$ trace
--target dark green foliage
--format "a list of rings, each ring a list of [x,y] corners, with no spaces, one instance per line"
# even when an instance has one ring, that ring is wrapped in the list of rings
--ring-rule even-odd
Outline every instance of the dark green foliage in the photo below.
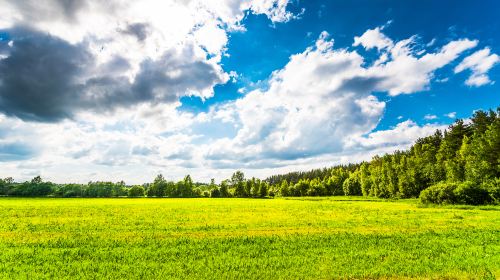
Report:
[[[9,195],[9,192],[12,187],[13,183],[14,182],[12,178],[8,177],[10,178],[1,179],[0,177],[0,196],[4,196]]]
[[[231,197],[231,195],[228,188],[228,184],[226,180],[224,180],[221,182],[220,189],[220,196],[223,197]]]
[[[457,198],[457,202],[461,204],[478,205],[483,205],[492,202],[492,199],[489,194],[487,190],[480,185],[472,182],[464,182],[459,184],[455,190],[455,194]]]
[[[230,181],[230,185],[233,190],[235,198],[236,197],[247,197],[249,194],[245,185],[245,180],[243,172],[239,171],[236,171],[232,176]]]
[[[10,190],[8,190],[8,195],[17,196],[32,197],[43,196],[47,196],[52,194],[55,188],[55,184],[48,182],[43,182],[40,176],[37,176],[30,181],[19,184],[12,184]]]
[[[290,194],[289,185],[286,179],[284,180],[283,180],[280,187],[278,192],[280,196],[289,196]]]
[[[89,197],[110,197],[115,196],[116,191],[114,192],[115,188],[114,183],[110,182],[89,182],[85,191],[84,196]]]
[[[310,187],[308,191],[308,195],[311,196],[323,196],[327,194],[326,191],[326,189],[322,181],[321,181],[317,178],[315,179],[313,179],[310,183]]]
[[[163,197],[167,195],[167,190],[168,184],[167,182],[161,174],[159,174],[155,179],[154,181],[149,187],[147,191],[147,196],[150,197]]]
[[[353,175],[346,179],[343,184],[343,188],[345,195],[362,195],[361,185],[357,176]]]
[[[84,191],[84,189],[82,185],[78,184],[67,184],[59,187],[56,193],[57,196],[64,197],[83,197]]]
[[[310,184],[308,180],[306,179],[300,179],[299,182],[290,188],[290,196],[306,196],[309,190],[310,186]]]
[[[421,192],[420,199],[422,203],[449,204],[460,204],[481,205],[490,203],[493,200],[487,189],[473,182],[464,182],[458,183],[442,182],[428,188]]]
[[[306,180],[304,179],[311,180],[317,178],[323,179],[330,176],[335,170],[340,169],[350,172],[356,170],[359,166],[359,164],[350,164],[348,165],[344,165],[327,168],[319,169],[315,169],[305,172],[293,172],[281,175],[274,175],[267,178],[266,181],[271,185],[275,185],[282,184],[280,183],[285,180],[290,184],[288,185],[293,185],[297,183],[301,180]]]
[[[132,186],[128,191],[128,196],[131,197],[144,197],[145,193],[145,191],[143,187],[141,186]]]
[[[491,200],[498,204],[500,203],[500,178],[495,178],[497,179],[490,180],[483,183],[482,186],[485,190],[487,190],[491,198]]]
[[[260,185],[259,193],[259,197],[262,198],[267,197],[269,193],[269,188],[267,183],[265,182],[261,182]]]
[[[210,197],[215,198],[220,198],[221,196],[220,190],[217,188],[213,188],[215,189],[212,189],[210,193]]]
[[[420,195],[420,199],[422,203],[446,204],[455,204],[458,200],[455,194],[455,190],[457,189],[458,185],[457,183],[449,183],[443,182],[432,186],[422,191]]]

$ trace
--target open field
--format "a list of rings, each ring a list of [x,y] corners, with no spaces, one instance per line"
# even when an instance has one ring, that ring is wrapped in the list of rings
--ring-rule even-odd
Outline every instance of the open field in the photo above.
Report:
[[[320,279],[343,278],[474,278],[492,279],[500,278],[500,207],[419,207],[415,200],[386,201],[354,198],[333,197],[329,198],[273,199],[34,199],[0,198],[0,278],[8,279],[61,278],[194,279]]]

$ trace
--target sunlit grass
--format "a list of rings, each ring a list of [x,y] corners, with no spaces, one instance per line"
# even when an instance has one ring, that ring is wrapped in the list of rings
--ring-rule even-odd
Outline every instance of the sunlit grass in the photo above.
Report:
[[[500,277],[500,206],[490,206],[487,210],[474,207],[422,207],[414,200],[389,201],[378,199],[333,197],[329,198],[270,199],[29,199],[0,198],[0,276],[4,278],[133,278],[230,279],[239,278],[262,279],[307,279],[347,277],[362,278],[402,278],[409,277],[444,278],[463,278]]]

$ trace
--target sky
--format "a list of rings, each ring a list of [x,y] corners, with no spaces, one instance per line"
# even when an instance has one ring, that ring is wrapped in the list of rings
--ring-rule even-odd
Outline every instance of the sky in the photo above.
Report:
[[[103,0],[74,1],[70,0],[0,0],[0,171],[0,176],[22,181],[41,175],[43,179],[59,183],[122,180],[130,184],[149,182],[160,173],[172,181],[190,174],[196,182],[227,179],[236,170],[241,170],[247,175],[262,178],[275,174],[370,160],[373,156],[408,148],[415,140],[445,128],[459,118],[468,118],[476,110],[496,109],[500,104],[500,39],[498,15],[500,3],[494,0],[477,1],[435,0],[404,1],[374,0],[331,1],[265,0],[139,0],[135,1]]]

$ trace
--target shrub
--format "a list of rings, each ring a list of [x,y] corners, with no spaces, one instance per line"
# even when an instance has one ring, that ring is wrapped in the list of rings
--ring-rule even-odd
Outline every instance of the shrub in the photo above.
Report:
[[[457,187],[454,192],[457,198],[457,202],[462,204],[479,205],[487,204],[493,202],[487,190],[480,185],[470,182],[464,182],[460,184]]]
[[[488,193],[491,199],[494,203],[500,204],[500,178],[496,178],[496,179],[486,181],[481,185]]]
[[[458,204],[481,205],[490,203],[492,200],[489,193],[484,187],[472,182],[453,183],[447,182],[441,182],[422,191],[420,195],[420,201],[423,203],[446,204]]]
[[[420,201],[426,204],[430,203],[437,204],[453,204],[457,202],[457,199],[454,191],[458,187],[457,183],[441,182],[428,188],[424,190],[420,193]]]

